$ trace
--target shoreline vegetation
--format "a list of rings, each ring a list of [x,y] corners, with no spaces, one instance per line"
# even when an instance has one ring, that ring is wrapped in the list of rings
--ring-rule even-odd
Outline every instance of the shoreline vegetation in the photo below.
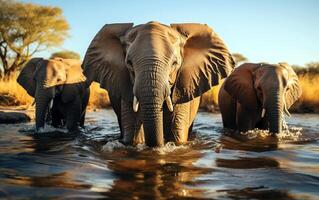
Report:
[[[288,110],[293,113],[319,113],[319,86],[317,85],[319,82],[319,67],[316,69],[310,68],[301,67],[297,68],[294,68],[299,77],[299,79],[302,89],[302,95],[298,101]],[[15,73],[8,78],[0,79],[0,109],[8,109],[27,110],[34,109],[34,106],[32,106],[34,99],[30,96],[27,93],[16,81],[18,74],[19,73]],[[102,90],[96,82],[91,85],[91,91],[88,109],[94,111],[99,109],[106,108],[110,107],[110,103],[109,98],[107,93],[103,88]],[[203,111],[214,112],[219,112],[218,103],[218,92],[221,85],[223,81],[221,81],[220,84],[214,87],[203,95],[200,105],[200,109]]]

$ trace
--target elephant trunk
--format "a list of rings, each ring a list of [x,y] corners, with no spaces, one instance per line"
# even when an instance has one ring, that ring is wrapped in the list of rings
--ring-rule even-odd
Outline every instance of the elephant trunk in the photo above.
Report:
[[[158,64],[154,64],[150,66],[147,66],[146,69],[139,73],[139,77],[143,77],[142,79],[137,77],[137,80],[141,80],[137,85],[137,93],[140,106],[143,124],[145,140],[146,145],[151,147],[158,146],[164,146],[163,119],[163,109],[162,111],[163,103],[165,98],[168,94],[167,89],[167,85],[165,80],[164,67]]]
[[[48,109],[50,102],[53,98],[53,89],[44,89],[43,86],[38,86],[36,92],[35,96],[36,108],[35,116],[36,118],[36,131],[40,131],[40,128],[44,128],[46,117]]]
[[[143,124],[145,140],[147,146],[153,147],[156,146],[163,146],[164,144],[163,123],[163,117],[162,104],[159,104],[151,105],[146,102],[141,101],[141,108]]]
[[[270,91],[269,98],[270,100],[266,101],[267,109],[266,107],[267,112],[269,125],[269,129],[270,133],[274,134],[281,133],[282,131],[282,127],[283,121],[282,116],[283,118],[283,103],[282,98],[283,98],[280,91],[277,90],[279,89],[275,89]]]

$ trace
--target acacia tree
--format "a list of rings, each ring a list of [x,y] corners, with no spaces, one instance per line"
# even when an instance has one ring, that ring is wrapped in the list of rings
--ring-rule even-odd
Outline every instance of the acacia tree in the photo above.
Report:
[[[2,71],[1,76],[9,76],[14,71],[20,68],[24,63],[30,59],[33,54],[51,47],[60,45],[68,35],[69,26],[62,14],[62,10],[58,7],[44,6],[28,3],[24,3],[7,0],[0,0],[0,55],[2,67]]]
[[[235,61],[237,67],[240,63],[246,62],[248,59],[246,57],[239,53],[233,53],[232,56]]]
[[[56,52],[51,55],[51,58],[60,57],[60,58],[69,59],[75,59],[80,60],[80,55],[77,53],[73,51],[66,50],[62,51]]]

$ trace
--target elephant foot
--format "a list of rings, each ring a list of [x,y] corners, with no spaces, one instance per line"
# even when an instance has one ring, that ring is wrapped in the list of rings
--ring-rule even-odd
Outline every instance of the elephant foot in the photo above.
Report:
[[[177,146],[185,145],[189,142],[187,141],[176,141],[175,144]]]
[[[185,130],[172,131],[171,136],[169,139],[169,141],[171,141],[178,145],[180,145],[187,144],[188,140],[188,130],[185,129]]]

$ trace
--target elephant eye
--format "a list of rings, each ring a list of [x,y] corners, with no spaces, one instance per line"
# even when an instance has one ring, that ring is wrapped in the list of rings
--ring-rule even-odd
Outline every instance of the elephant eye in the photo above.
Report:
[[[286,89],[286,92],[290,90],[290,88],[288,86]]]
[[[133,68],[133,64],[131,60],[127,60],[126,64],[127,62],[127,66],[131,71]]]
[[[174,60],[172,64],[172,67],[177,67],[178,65],[178,61],[176,60]]]

